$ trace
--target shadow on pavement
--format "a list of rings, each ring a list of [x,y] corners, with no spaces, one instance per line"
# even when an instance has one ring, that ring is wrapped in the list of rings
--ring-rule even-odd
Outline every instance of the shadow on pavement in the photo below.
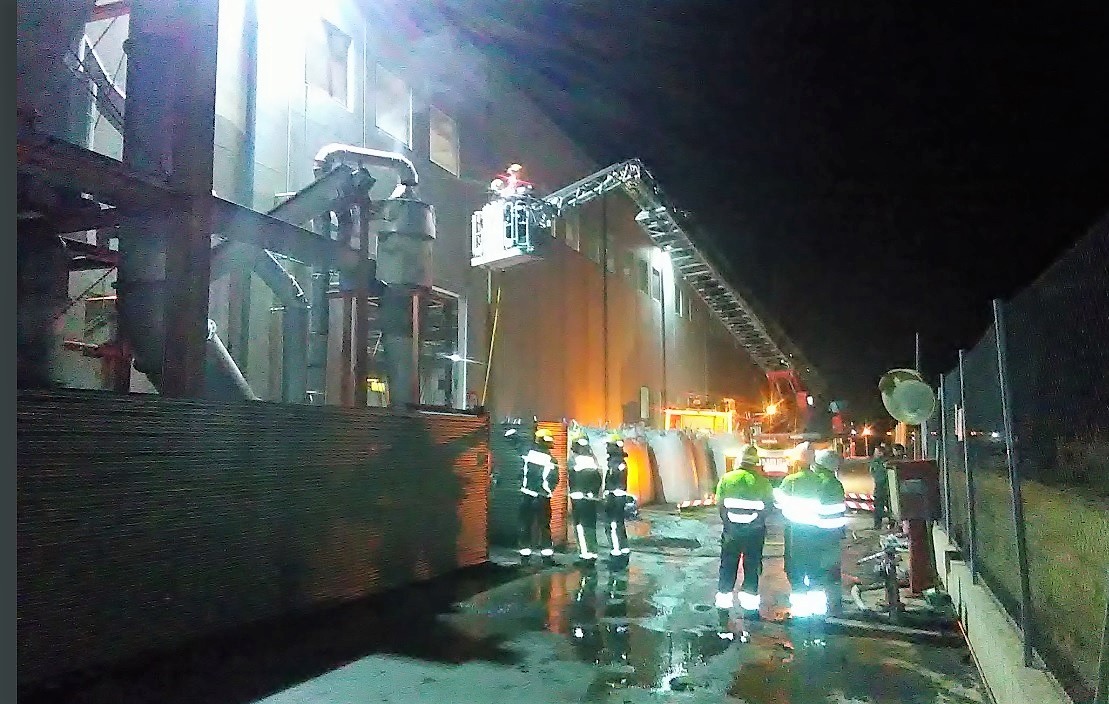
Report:
[[[233,704],[252,702],[371,654],[396,655],[453,665],[476,661],[514,665],[517,656],[504,645],[502,636],[473,637],[449,625],[439,616],[453,612],[455,603],[521,576],[518,570],[489,563],[437,579],[391,591],[362,601],[252,626],[200,641],[171,653],[155,653],[117,668],[78,675],[19,694],[19,701],[30,704],[110,702],[114,704],[158,703]]]

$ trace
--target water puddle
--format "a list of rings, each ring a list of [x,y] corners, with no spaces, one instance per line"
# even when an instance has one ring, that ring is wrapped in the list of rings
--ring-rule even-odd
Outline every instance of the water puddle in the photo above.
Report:
[[[660,692],[673,691],[687,691],[705,686],[690,674],[694,668],[723,653],[733,644],[734,640],[721,638],[714,629],[690,630],[671,632],[652,631],[640,625],[603,622],[592,627],[576,627],[570,635],[573,652],[579,660],[596,666],[600,669],[589,690],[594,694],[612,689],[637,688]]]

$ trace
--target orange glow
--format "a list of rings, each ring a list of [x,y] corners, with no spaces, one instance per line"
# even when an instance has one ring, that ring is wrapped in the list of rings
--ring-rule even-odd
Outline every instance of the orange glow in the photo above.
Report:
[[[684,409],[673,408],[665,410],[665,429],[706,430],[712,432],[732,432],[734,425],[734,411],[719,411],[699,409]]]
[[[641,506],[650,503],[654,497],[652,482],[652,477],[646,444],[638,440],[626,440],[624,449],[627,454],[628,491],[637,501]]]
[[[778,403],[771,403],[766,406],[765,411],[765,415],[773,415],[777,413],[778,407]]]

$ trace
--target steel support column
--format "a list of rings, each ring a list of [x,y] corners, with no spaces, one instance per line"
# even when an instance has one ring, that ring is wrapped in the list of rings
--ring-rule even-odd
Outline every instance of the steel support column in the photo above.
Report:
[[[973,584],[978,584],[976,534],[975,497],[975,487],[969,460],[966,399],[965,388],[965,362],[966,350],[960,349],[958,353],[959,384],[960,404],[962,410],[961,445],[967,492],[967,501],[968,533],[966,537],[967,563],[970,569]]]
[[[353,405],[354,389],[354,383],[352,366],[353,354],[352,327],[353,305],[353,299],[356,294],[352,291],[344,291],[340,302],[341,318],[340,358],[339,374],[340,405],[347,407]],[[352,245],[356,224],[354,212],[348,208],[337,213],[340,241],[346,245]]]
[[[120,307],[128,328],[123,331],[136,350],[136,367],[157,380],[161,393],[171,396],[198,397],[204,391],[208,309],[210,233],[214,230],[211,204],[215,107],[218,0],[136,0],[132,5],[128,46],[128,90],[124,139],[124,164],[139,172],[164,176],[167,185],[181,194],[174,217],[153,218],[146,233],[132,225],[121,227]]]
[[[353,337],[354,351],[353,370],[354,377],[353,406],[366,407],[368,400],[369,349],[369,317],[370,313],[369,294],[369,248],[370,226],[372,215],[370,201],[362,201],[358,207],[358,238],[359,264],[355,271],[356,279],[354,290],[354,326]]]
[[[948,458],[947,411],[947,396],[945,388],[945,376],[941,374],[939,385],[940,427],[940,440],[937,460],[941,469],[942,485],[942,497],[944,513],[944,520],[946,533],[949,538],[952,534],[951,505],[951,493],[950,470]]]
[[[1024,665],[1028,667],[1034,667],[1033,648],[1034,639],[1026,530],[1026,525],[1023,514],[1023,505],[1019,464],[1013,429],[1012,404],[1008,376],[1006,335],[1002,302],[996,298],[993,302],[994,325],[1000,390],[1001,394],[1003,425],[1011,498],[1011,513],[1014,524],[1014,536],[1019,572],[1021,608],[1021,623]]]

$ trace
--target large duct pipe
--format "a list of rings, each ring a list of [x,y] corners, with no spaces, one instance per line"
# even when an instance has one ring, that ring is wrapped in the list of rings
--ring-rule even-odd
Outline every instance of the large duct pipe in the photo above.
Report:
[[[38,117],[52,119],[66,112],[58,108],[67,103],[71,95],[72,82],[63,61],[66,52],[74,48],[92,14],[96,0],[66,0],[62,2],[47,2],[40,0],[20,0],[16,3],[17,23],[17,45],[16,50],[17,114],[22,122],[30,124]],[[43,131],[54,133],[47,125]]]
[[[68,301],[69,256],[60,237],[20,237],[17,246],[17,382],[19,388],[49,388],[55,384],[54,374],[56,361],[62,346],[61,315]]]
[[[312,291],[309,318],[309,333],[307,351],[307,393],[311,395],[311,402],[318,405],[324,405],[326,398],[326,376],[328,349],[329,321],[330,306],[327,292],[329,286],[330,272],[325,269],[315,269],[312,275]]]
[[[388,169],[398,177],[399,183],[390,198],[402,198],[415,195],[415,189],[419,184],[418,174],[412,162],[402,154],[364,148],[351,145],[329,144],[317,152],[315,159],[317,174],[325,173],[335,166],[340,164],[348,166],[365,168],[376,167]]]
[[[129,246],[120,248],[120,279],[116,284],[119,295],[117,302],[120,328],[123,337],[128,340],[133,351],[135,369],[145,374],[156,389],[161,389],[162,366],[165,348],[164,264],[165,260],[164,241],[160,237],[133,236]],[[228,351],[218,336],[214,322],[208,319],[208,333],[205,355],[205,382],[203,396],[215,400],[243,399],[258,400]]]
[[[218,335],[216,325],[212,320],[208,320],[208,336],[206,344],[205,373],[205,397],[217,399],[239,398],[249,400],[259,400],[247,382],[230,353]]]
[[[377,267],[376,276],[384,285],[379,314],[382,332],[382,343],[389,386],[390,403],[396,407],[421,401],[419,366],[421,343],[419,332],[423,294],[432,287],[432,244],[435,238],[434,208],[415,197],[419,181],[417,172],[411,161],[401,154],[369,149],[351,145],[331,144],[322,148],[315,156],[317,178],[339,165],[354,168],[383,168],[391,171],[398,177],[398,184],[389,198],[383,202],[377,218],[382,222],[378,232]]]
[[[269,273],[262,277],[270,286],[268,279],[283,275],[281,290],[271,287],[283,302],[282,327],[283,356],[282,363],[282,400],[287,403],[305,403],[308,386],[308,354],[307,349],[309,332],[310,306],[308,297],[293,275],[278,261],[275,255],[267,251],[264,253],[271,264],[261,268]]]
[[[420,403],[419,351],[420,297],[405,289],[394,289],[387,287],[383,292],[380,299],[379,319],[382,330],[382,350],[389,387],[390,404],[395,406]]]
[[[197,118],[187,111],[200,108],[185,100],[189,86],[173,68],[173,52],[182,46],[175,33],[198,19],[188,13],[176,14],[190,5],[168,5],[155,0],[132,3],[130,36],[128,42],[128,85],[124,131],[124,163],[139,171],[153,174],[170,172],[172,180],[184,178],[201,165],[173,162],[182,147],[174,141],[188,131],[179,121]],[[127,223],[120,228],[119,274],[117,283],[120,332],[133,349],[135,369],[147,375],[153,385],[161,392],[166,343],[167,252],[172,238],[166,233],[181,232],[170,216],[153,216]],[[204,365],[205,381],[203,395],[210,398],[256,399],[209,323]],[[213,14],[213,0],[192,5]]]

